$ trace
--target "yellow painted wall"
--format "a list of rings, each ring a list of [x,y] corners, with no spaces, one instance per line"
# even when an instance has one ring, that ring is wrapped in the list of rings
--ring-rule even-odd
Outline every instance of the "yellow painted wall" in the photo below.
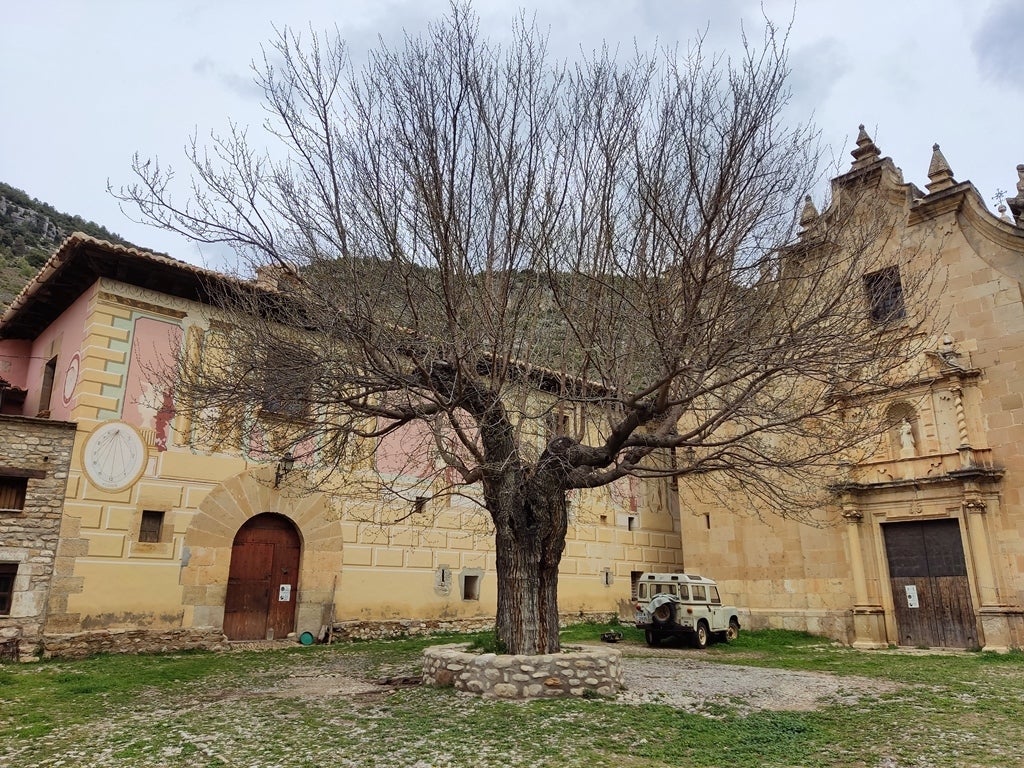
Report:
[[[209,321],[208,308],[103,279],[91,307],[74,412],[79,427],[66,500],[65,575],[52,590],[50,631],[66,632],[97,628],[220,626],[233,538],[245,520],[264,511],[285,515],[296,525],[302,540],[296,632],[315,631],[333,614],[335,619],[425,619],[488,616],[495,613],[496,581],[492,539],[485,511],[472,503],[457,500],[438,505],[424,525],[392,526],[380,523],[393,516],[376,496],[372,502],[345,491],[314,493],[304,490],[300,472],[274,489],[274,468],[238,456],[192,449],[178,432],[158,451],[154,430],[138,424],[149,454],[141,477],[129,487],[109,493],[93,486],[83,468],[82,446],[95,427],[121,415],[131,346],[130,327],[134,317],[143,316],[180,324],[186,339],[199,337]],[[634,486],[581,492],[573,499],[573,516],[560,578],[560,607],[564,612],[617,611],[629,603],[631,571],[679,569],[679,525],[664,492],[648,494]],[[446,595],[434,588],[438,569],[446,565],[457,580],[462,571],[478,569],[481,577],[479,600],[463,600],[456,583]],[[138,542],[142,510],[164,511],[164,533],[159,543]]]

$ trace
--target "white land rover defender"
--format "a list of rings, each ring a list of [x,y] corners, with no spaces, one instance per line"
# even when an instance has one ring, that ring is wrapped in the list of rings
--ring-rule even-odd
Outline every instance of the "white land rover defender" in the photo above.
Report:
[[[643,573],[637,584],[636,626],[644,631],[648,646],[657,646],[664,638],[686,636],[696,648],[705,648],[713,636],[728,642],[736,638],[740,629],[737,609],[733,606],[722,605],[717,586],[713,580],[695,574],[665,573]]]

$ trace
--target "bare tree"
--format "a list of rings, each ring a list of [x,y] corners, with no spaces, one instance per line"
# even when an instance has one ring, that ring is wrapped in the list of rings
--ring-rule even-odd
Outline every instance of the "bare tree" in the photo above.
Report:
[[[706,56],[701,46],[620,59],[606,50],[572,64],[550,60],[545,36],[523,21],[505,47],[482,38],[473,12],[457,4],[448,16],[397,48],[381,44],[357,71],[338,38],[281,33],[257,69],[277,154],[261,153],[237,127],[205,149],[192,142],[193,188],[186,205],[171,199],[171,172],[136,158],[137,183],[121,192],[150,221],[205,243],[227,243],[251,269],[282,276],[274,290],[240,290],[221,298],[226,322],[206,335],[202,352],[182,358],[178,408],[220,416],[222,439],[243,424],[288,417],[279,439],[307,451],[319,477],[350,471],[358,455],[415,423],[441,479],[431,477],[433,492],[459,493],[476,486],[493,526],[498,572],[497,634],[511,653],[538,653],[558,650],[557,581],[567,528],[567,491],[603,486],[626,476],[667,477],[741,489],[756,507],[794,514],[825,486],[822,480],[880,428],[848,405],[885,386],[913,359],[914,322],[880,327],[864,300],[863,275],[888,247],[851,196],[795,241],[799,201],[818,179],[818,137],[809,125],[788,125],[785,40],[772,28],[736,60]]]

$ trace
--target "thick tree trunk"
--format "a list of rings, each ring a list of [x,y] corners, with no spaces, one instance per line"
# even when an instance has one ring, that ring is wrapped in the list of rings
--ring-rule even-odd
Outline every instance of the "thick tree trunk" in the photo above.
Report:
[[[496,564],[498,587],[496,625],[497,636],[510,654],[538,654],[558,652],[560,648],[557,592],[559,566],[564,549],[567,529],[566,476],[565,452],[575,443],[563,437],[552,440],[535,465],[526,468],[521,462],[512,423],[499,398],[492,394],[473,389],[463,404],[474,415],[489,467],[482,476],[485,503],[495,525]]]
[[[498,639],[504,643],[508,653],[521,654],[555,653],[559,651],[558,570],[564,547],[567,522],[566,492],[550,488],[542,493],[521,489],[496,516],[496,560],[498,587],[498,601],[496,625]]]

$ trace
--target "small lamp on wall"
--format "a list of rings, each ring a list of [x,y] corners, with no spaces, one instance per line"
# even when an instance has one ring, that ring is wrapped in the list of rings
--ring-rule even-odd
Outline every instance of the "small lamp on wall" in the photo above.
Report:
[[[290,449],[278,461],[275,473],[274,488],[276,489],[284,478],[294,467],[295,459]]]

